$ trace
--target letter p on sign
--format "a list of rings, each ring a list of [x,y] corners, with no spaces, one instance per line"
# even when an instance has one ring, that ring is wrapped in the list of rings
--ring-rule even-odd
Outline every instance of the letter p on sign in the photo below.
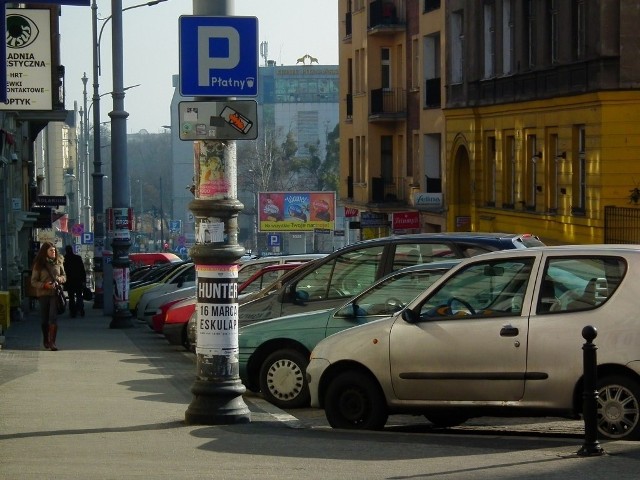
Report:
[[[199,26],[198,31],[198,84],[201,86],[210,86],[210,69],[231,70],[238,66],[240,59],[240,36],[238,31],[234,28],[230,26]]]

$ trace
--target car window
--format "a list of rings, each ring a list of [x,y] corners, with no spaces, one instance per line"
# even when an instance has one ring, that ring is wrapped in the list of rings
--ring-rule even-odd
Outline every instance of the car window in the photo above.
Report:
[[[382,257],[384,246],[375,246],[346,252],[312,270],[297,282],[296,291],[307,292],[309,300],[315,300],[350,297],[359,293],[373,284],[376,278],[376,273]]]
[[[554,257],[547,261],[538,294],[536,305],[536,313],[541,314],[593,309],[605,302],[619,286],[626,270],[626,264],[623,259],[614,257],[566,257],[558,258]]]
[[[247,280],[255,273],[264,267],[275,264],[279,262],[277,259],[273,261],[266,261],[249,264],[244,265],[238,272],[238,284],[241,284]]]
[[[432,243],[403,243],[395,245],[395,249],[393,265],[393,271],[398,270],[410,266],[437,261],[448,258],[454,258],[458,257],[448,244]]]
[[[522,309],[522,303],[530,277],[531,269],[535,258],[527,258],[475,263],[457,272],[442,285],[422,304],[420,312],[421,319],[468,316],[478,316],[487,317],[519,314]]]
[[[380,282],[339,311],[335,316],[350,317],[354,315],[358,317],[377,315],[391,315],[399,311],[442,276],[449,269],[440,269],[406,272],[400,272]]]

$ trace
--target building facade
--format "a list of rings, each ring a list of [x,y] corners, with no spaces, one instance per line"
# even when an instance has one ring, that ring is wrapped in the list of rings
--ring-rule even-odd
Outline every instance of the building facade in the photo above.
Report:
[[[627,228],[640,214],[640,174],[638,162],[638,112],[640,64],[634,57],[639,43],[638,13],[633,2],[601,0],[392,0],[346,0],[339,2],[340,28],[340,71],[341,183],[339,197],[345,206],[364,212],[379,214],[390,226],[394,214],[408,210],[420,213],[419,230],[534,232],[550,243],[638,243],[640,234],[630,238]],[[389,225],[368,235],[390,234]]]

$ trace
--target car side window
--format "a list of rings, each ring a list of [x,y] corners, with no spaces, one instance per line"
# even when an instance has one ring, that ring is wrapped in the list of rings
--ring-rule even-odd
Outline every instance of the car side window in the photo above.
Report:
[[[596,308],[605,302],[618,287],[626,271],[626,263],[622,258],[614,257],[553,257],[547,261],[541,283],[538,289],[536,308],[536,313],[541,314],[587,310]]]
[[[323,264],[310,272],[298,281],[295,290],[308,292],[309,300],[316,300],[351,297],[373,284],[376,278],[376,273],[382,257],[384,246],[375,246],[346,252]]]
[[[475,263],[457,272],[438,288],[421,306],[420,315],[421,319],[425,320],[437,318],[458,318],[464,316],[480,317],[484,318],[491,317],[520,315],[522,308],[522,303],[530,278],[534,257]]]
[[[448,244],[440,243],[402,243],[396,245],[395,249],[393,265],[393,271],[401,269],[410,266],[458,257]]]

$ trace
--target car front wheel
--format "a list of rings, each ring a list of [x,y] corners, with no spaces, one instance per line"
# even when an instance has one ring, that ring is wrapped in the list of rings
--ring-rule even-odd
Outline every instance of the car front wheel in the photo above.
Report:
[[[598,383],[597,411],[598,425],[598,430],[601,435],[609,439],[640,440],[640,386],[637,381],[625,376],[613,375],[602,379]]]
[[[305,377],[306,368],[308,364],[308,357],[295,350],[285,349],[276,351],[268,356],[263,363],[259,375],[260,389],[266,399],[273,404],[284,409],[299,408],[308,406],[310,402],[310,393]]]
[[[344,372],[336,377],[327,388],[324,400],[326,418],[333,428],[371,430],[383,429],[388,417],[385,398],[376,382],[368,375],[357,372]]]

